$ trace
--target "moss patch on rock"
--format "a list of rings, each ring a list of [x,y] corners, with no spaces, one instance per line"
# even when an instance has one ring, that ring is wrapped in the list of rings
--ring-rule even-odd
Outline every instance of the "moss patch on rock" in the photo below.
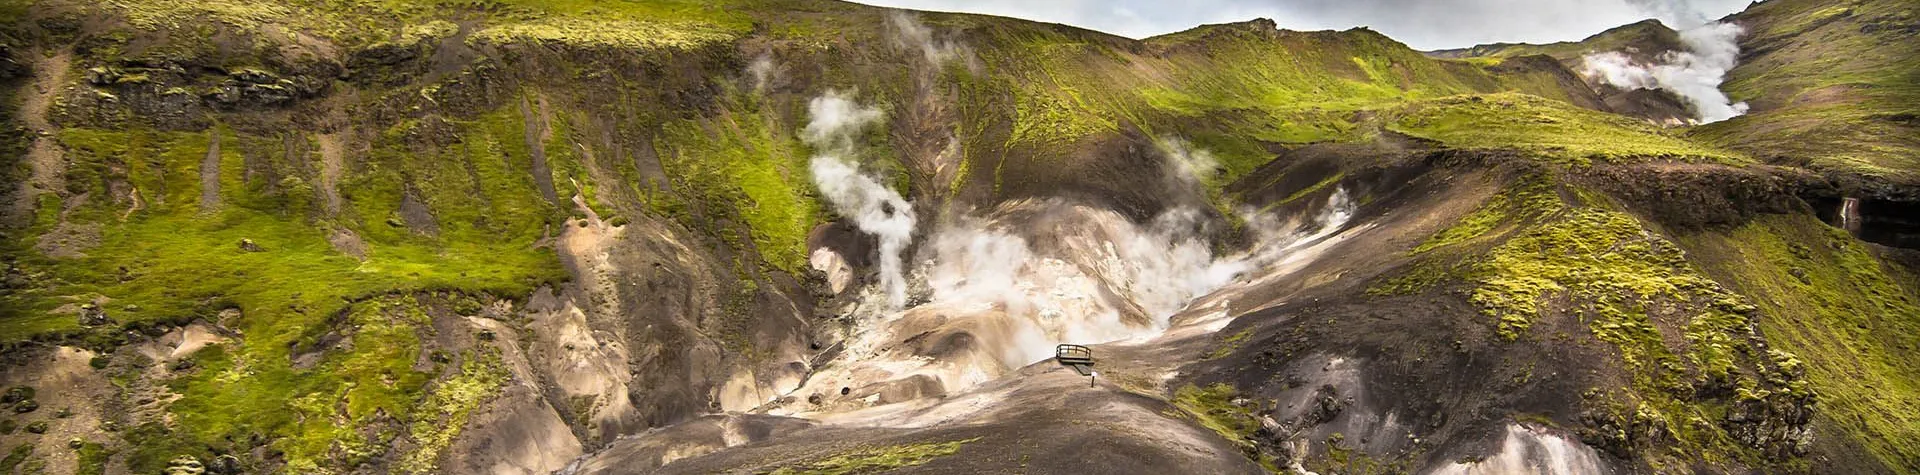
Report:
[[[1796,355],[1791,366],[1801,368],[1821,398],[1822,419],[1842,430],[1831,435],[1853,438],[1891,467],[1920,468],[1920,407],[1920,358],[1913,357],[1920,348],[1920,311],[1910,276],[1903,281],[1899,270],[1882,263],[1864,243],[1809,216],[1766,216],[1726,234],[1700,233],[1682,239],[1705,269],[1726,279],[1743,294],[1765,296],[1754,302],[1764,313],[1758,325],[1776,347]]]
[[[781,468],[771,473],[778,475],[843,475],[861,473],[876,473],[917,466],[957,453],[964,445],[979,440],[975,438],[948,442],[909,444],[860,449],[809,462]]]

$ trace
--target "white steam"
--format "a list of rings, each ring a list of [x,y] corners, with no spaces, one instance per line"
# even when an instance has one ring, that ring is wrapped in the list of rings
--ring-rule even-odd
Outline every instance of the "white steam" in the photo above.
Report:
[[[770,56],[764,54],[755,58],[747,67],[746,71],[753,81],[753,90],[756,92],[764,91],[775,73],[775,65]]]
[[[1218,160],[1207,150],[1195,147],[1185,139],[1174,137],[1162,137],[1155,142],[1161,152],[1168,157],[1167,164],[1173,168],[1166,171],[1173,185],[1197,191],[1204,180],[1212,178],[1217,172],[1219,168]]]
[[[999,325],[1016,329],[1000,345],[998,358],[1008,367],[1018,367],[1050,357],[1053,345],[1063,343],[1092,344],[1157,334],[1169,327],[1171,318],[1199,299],[1299,253],[1304,245],[1316,243],[1341,230],[1353,215],[1355,206],[1344,189],[1337,189],[1318,213],[1287,221],[1249,208],[1241,213],[1260,244],[1243,253],[1216,255],[1208,239],[1208,213],[1195,206],[1175,206],[1145,223],[1137,223],[1111,210],[1060,200],[1023,201],[1003,205],[1003,210],[1023,210],[1027,213],[995,213],[998,217],[962,217],[942,225],[922,247],[931,258],[919,271],[933,291],[927,308],[941,308],[953,314],[1007,320]],[[1176,138],[1159,141],[1167,160],[1165,181],[1195,188],[1218,167],[1209,153]]]
[[[833,92],[813,102],[813,121],[804,136],[821,151],[814,159],[815,177],[824,193],[844,215],[854,216],[859,227],[882,238],[885,293],[895,306],[855,320],[839,363],[819,368],[795,394],[822,394],[827,402],[789,405],[769,412],[776,414],[816,414],[889,405],[926,396],[901,395],[899,388],[932,386],[950,396],[1052,356],[1057,343],[1092,344],[1153,338],[1192,316],[1224,315],[1223,306],[1245,294],[1240,291],[1289,274],[1328,250],[1354,213],[1354,203],[1338,188],[1317,213],[1286,218],[1250,210],[1242,211],[1259,242],[1251,250],[1227,255],[1215,254],[1208,226],[1219,220],[1201,203],[1178,205],[1143,223],[1101,205],[1060,198],[1033,198],[1003,202],[991,209],[947,215],[922,233],[911,275],[916,305],[902,309],[898,253],[913,234],[911,215],[887,215],[873,211],[889,205],[904,210],[905,202],[843,158],[853,145],[853,133],[879,118],[879,112],[861,108]],[[1176,139],[1161,140],[1165,176],[1142,178],[1193,187],[1175,192],[1202,195],[1201,178],[1215,169],[1208,154]],[[897,424],[889,417],[848,416],[865,424]]]
[[[879,109],[860,106],[838,91],[829,91],[809,102],[810,121],[801,135],[815,150],[810,167],[815,185],[838,213],[850,219],[862,231],[876,237],[879,243],[881,285],[890,308],[899,308],[906,303],[906,285],[901,254],[911,241],[916,219],[911,206],[899,193],[885,186],[877,179],[861,172],[858,164],[851,158],[856,146],[855,137],[867,126],[882,119],[884,115]]]
[[[1687,101],[1697,116],[1699,123],[1711,123],[1729,119],[1746,113],[1749,107],[1744,103],[1735,103],[1719,88],[1728,72],[1737,64],[1739,51],[1737,39],[1743,31],[1740,26],[1730,23],[1713,23],[1679,32],[1686,51],[1675,51],[1662,55],[1657,63],[1649,65],[1638,64],[1625,54],[1618,52],[1604,52],[1584,56],[1583,74],[1622,89],[1658,89],[1670,92]]]
[[[928,62],[938,65],[961,56],[965,48],[961,45],[953,42],[935,39],[933,30],[922,23],[914,16],[904,11],[895,10],[889,17],[890,22],[894,27],[893,39],[895,46],[920,50]]]

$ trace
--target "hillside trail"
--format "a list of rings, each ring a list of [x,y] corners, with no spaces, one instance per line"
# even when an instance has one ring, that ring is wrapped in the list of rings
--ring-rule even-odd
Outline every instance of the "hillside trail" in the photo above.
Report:
[[[48,115],[71,66],[72,54],[70,50],[63,49],[49,54],[45,52],[30,52],[24,56],[32,58],[33,80],[23,87],[19,115],[33,138],[25,158],[30,172],[28,179],[20,182],[7,218],[9,223],[20,224],[31,220],[41,192],[56,192],[60,189],[65,159],[64,152],[53,137],[54,129]]]

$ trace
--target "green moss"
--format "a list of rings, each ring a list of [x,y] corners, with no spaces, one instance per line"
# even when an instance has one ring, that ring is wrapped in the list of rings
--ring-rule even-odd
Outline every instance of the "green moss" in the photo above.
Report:
[[[296,12],[287,5],[230,0],[113,0],[106,3],[122,12],[134,27],[150,30],[172,30],[197,21],[211,21],[251,30],[269,22],[286,18]]]
[[[1672,298],[1690,302],[1695,294],[1716,298],[1733,298],[1711,290],[1717,286],[1688,267],[1683,253],[1667,241],[1645,230],[1636,219],[1621,213],[1590,208],[1572,208],[1544,224],[1521,233],[1489,252],[1486,258],[1472,274],[1478,286],[1471,294],[1471,300],[1497,319],[1500,334],[1509,339],[1519,338],[1542,313],[1545,300],[1568,292],[1595,302],[1594,331],[1604,340],[1624,343],[1640,341],[1653,328],[1633,308],[1647,301]],[[1635,361],[1638,350],[1622,348],[1630,363]]]
[[[115,453],[101,444],[93,442],[83,442],[76,452],[76,475],[100,475],[105,473],[108,458]]]
[[[231,434],[270,434],[282,436],[272,445],[285,453],[289,467],[354,466],[384,451],[392,435],[367,439],[360,433],[362,428],[389,419],[410,420],[415,400],[421,398],[431,374],[413,370],[422,348],[417,333],[430,325],[422,309],[407,296],[362,302],[351,307],[344,323],[351,329],[352,350],[327,353],[313,369],[297,370],[255,359],[256,352],[235,352],[223,345],[211,347],[195,357],[200,371],[170,383],[171,389],[185,396],[168,407],[186,430],[183,435],[210,442],[224,440]],[[163,464],[176,453],[149,453],[140,464]]]
[[[1487,234],[1503,224],[1518,224],[1523,220],[1534,219],[1557,210],[1561,205],[1552,183],[1538,176],[1521,181],[1500,192],[1455,224],[1431,237],[1412,250],[1412,254],[1420,254],[1439,248],[1452,246],[1472,241]]]
[[[1539,223],[1508,217],[1520,229],[1477,259],[1464,276],[1472,285],[1468,298],[1491,317],[1499,335],[1508,340],[1524,339],[1533,326],[1547,318],[1570,318],[1582,323],[1595,338],[1612,346],[1624,364],[1629,380],[1624,392],[1601,399],[1633,410],[1621,412],[1623,421],[1652,421],[1670,431],[1675,443],[1659,445],[1647,458],[1662,463],[1682,461],[1759,463],[1756,451],[1735,441],[1720,425],[1730,399],[1694,396],[1704,388],[1720,388],[1766,399],[1775,395],[1793,402],[1812,397],[1804,381],[1781,366],[1794,365],[1792,353],[1770,356],[1751,329],[1759,308],[1707,276],[1681,248],[1625,213],[1592,207],[1561,205],[1538,214]],[[1600,197],[1576,190],[1590,204],[1601,204]]]
[[[4,459],[0,459],[0,472],[11,473],[31,456],[34,449],[32,444],[23,443],[15,446],[8,452]]]
[[[1070,87],[1061,87],[1044,91],[1022,91],[1017,102],[1013,133],[1008,142],[1015,144],[1053,144],[1068,143],[1085,136],[1117,130],[1117,126],[1112,119],[1090,109],[1077,89]]]
[[[1222,339],[1221,345],[1209,353],[1202,359],[1211,360],[1225,357],[1236,351],[1243,345],[1245,340],[1252,335],[1254,329],[1247,329],[1226,337]]]
[[[964,445],[979,440],[977,438],[946,442],[911,444],[861,449],[818,460],[776,470],[772,473],[778,475],[839,475],[884,472],[918,466],[958,452]]]
[[[682,195],[701,200],[706,216],[693,216],[678,212],[689,227],[706,230],[717,237],[730,238],[733,231],[717,229],[712,221],[736,211],[750,228],[752,243],[762,259],[785,271],[796,272],[806,267],[806,238],[823,210],[815,197],[808,167],[809,154],[795,136],[781,130],[774,115],[745,103],[735,102],[738,113],[724,114],[710,121],[678,121],[667,124],[661,138],[663,168],[688,185]]]
[[[1456,148],[1516,148],[1537,153],[1564,163],[1587,164],[1595,159],[1613,161],[1657,157],[1725,163],[1745,163],[1750,161],[1741,155],[1693,142],[1640,120],[1576,107],[1570,104],[1529,95],[1509,93],[1463,96],[1416,102],[1394,112],[1395,118],[1387,128],[1394,131],[1440,142]]]
[[[436,473],[439,458],[465,427],[471,414],[482,403],[495,397],[509,377],[497,354],[486,353],[467,357],[462,365],[460,373],[449,379],[436,384],[428,398],[422,402],[418,410],[424,415],[416,419],[409,428],[411,437],[420,446],[400,460],[399,467],[402,473]]]
[[[1252,409],[1232,403],[1238,393],[1236,389],[1226,384],[1215,384],[1207,387],[1188,385],[1178,388],[1170,402],[1202,426],[1213,431],[1240,449],[1244,455],[1260,463],[1270,471],[1278,471],[1271,456],[1257,449],[1254,442],[1255,435],[1261,426]]]
[[[474,33],[467,41],[475,43],[506,44],[521,42],[614,48],[639,49],[674,48],[683,49],[730,40],[735,36],[728,30],[702,23],[578,18],[552,18],[490,27]]]
[[[1819,396],[1822,419],[1855,436],[1873,456],[1900,470],[1920,467],[1920,409],[1909,402],[1920,399],[1920,363],[1913,352],[1920,347],[1920,312],[1911,276],[1901,280],[1899,268],[1883,264],[1864,243],[1809,216],[1765,216],[1728,233],[1698,233],[1684,240],[1705,268],[1728,279],[1732,287],[1745,294],[1768,296],[1754,302],[1765,316],[1757,322],[1771,344],[1789,354],[1769,355],[1779,369],[1775,374],[1790,376],[1800,369]]]

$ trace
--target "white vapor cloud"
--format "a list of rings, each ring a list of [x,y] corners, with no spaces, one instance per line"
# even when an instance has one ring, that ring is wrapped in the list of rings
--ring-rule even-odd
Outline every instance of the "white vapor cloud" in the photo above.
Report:
[[[1180,31],[1204,24],[1246,21],[1258,17],[1272,18],[1282,28],[1297,30],[1345,29],[1360,26],[1370,27],[1420,50],[1466,47],[1482,43],[1574,41],[1610,28],[1654,17],[1678,29],[1693,28],[1744,8],[1749,0],[1189,0],[1178,2],[1155,0],[1056,0],[1040,2],[1028,0],[859,0],[874,5],[925,10],[989,14],[1072,25],[1135,38],[1141,38]]]
[[[916,223],[913,208],[899,193],[885,186],[882,181],[863,173],[852,157],[857,145],[854,137],[868,126],[883,119],[885,114],[878,109],[861,106],[841,92],[830,90],[809,102],[809,122],[802,133],[802,139],[816,150],[810,165],[813,182],[838,213],[850,219],[861,231],[876,237],[879,242],[881,284],[890,307],[899,308],[906,303],[906,286],[902,254],[911,241]]]
[[[1636,64],[1630,57],[1619,52],[1602,52],[1585,56],[1583,71],[1587,76],[1624,89],[1658,89],[1668,91],[1687,101],[1698,117],[1700,123],[1718,122],[1744,114],[1749,109],[1745,103],[1734,103],[1719,87],[1726,75],[1737,63],[1739,49],[1736,41],[1743,28],[1731,23],[1714,23],[1683,31],[1679,34],[1686,50],[1663,54],[1657,63],[1649,65]]]

